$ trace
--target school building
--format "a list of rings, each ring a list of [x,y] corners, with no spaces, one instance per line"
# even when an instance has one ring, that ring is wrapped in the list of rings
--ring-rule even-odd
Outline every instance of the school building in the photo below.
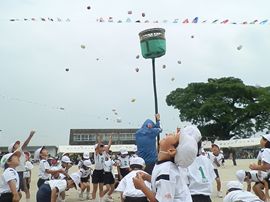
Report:
[[[98,142],[98,138],[101,137],[103,143],[106,144],[108,143],[110,135],[112,135],[112,144],[115,145],[131,145],[135,144],[135,134],[138,129],[132,128],[128,128],[130,129],[70,129],[69,145],[94,145]]]

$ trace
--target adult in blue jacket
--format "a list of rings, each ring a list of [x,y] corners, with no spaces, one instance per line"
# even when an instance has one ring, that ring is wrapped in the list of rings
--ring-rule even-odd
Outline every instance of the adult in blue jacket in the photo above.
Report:
[[[147,119],[139,130],[135,133],[137,148],[137,155],[142,158],[144,159],[146,165],[145,170],[145,171],[151,175],[152,173],[153,168],[157,160],[157,150],[156,139],[159,134],[162,130],[160,126],[160,116],[161,115],[157,114],[155,115],[156,119],[156,125],[152,120],[148,119]]]

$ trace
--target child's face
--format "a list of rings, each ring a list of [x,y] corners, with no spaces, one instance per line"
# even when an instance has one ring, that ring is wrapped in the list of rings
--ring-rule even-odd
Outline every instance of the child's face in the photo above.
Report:
[[[213,145],[211,149],[211,151],[212,151],[214,155],[218,155],[220,152],[219,146],[218,148],[216,145]]]
[[[178,146],[179,142],[179,134],[169,134],[164,137],[164,138],[160,140],[159,145],[160,143],[160,151],[169,152],[169,153],[172,152],[172,158],[175,154],[176,148]]]
[[[14,143],[13,150],[14,151],[15,151],[19,148],[20,144],[16,143],[15,145]]]
[[[47,149],[43,149],[40,154],[41,158],[44,159],[48,158],[48,153]]]
[[[7,163],[8,165],[13,167],[17,167],[20,163],[19,157],[15,155],[13,155],[9,160]]]
[[[265,145],[267,141],[266,139],[262,137],[260,141],[260,146],[263,148],[265,148]]]

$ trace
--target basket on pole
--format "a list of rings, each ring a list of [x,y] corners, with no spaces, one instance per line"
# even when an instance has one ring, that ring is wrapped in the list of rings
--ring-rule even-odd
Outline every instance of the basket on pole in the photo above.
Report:
[[[155,58],[161,57],[161,56],[165,55],[166,51],[166,50],[165,29],[161,28],[151,28],[153,29],[148,29],[143,31],[139,33],[141,49],[142,56],[146,59],[152,58],[153,81],[154,94],[155,106],[155,114],[158,114],[158,104],[156,87],[155,66]],[[158,147],[159,149],[159,145],[160,135],[158,135],[157,140]]]

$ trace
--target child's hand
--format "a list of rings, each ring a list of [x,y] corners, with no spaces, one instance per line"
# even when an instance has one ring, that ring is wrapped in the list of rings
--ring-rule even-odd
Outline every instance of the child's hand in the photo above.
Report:
[[[31,130],[30,132],[30,136],[33,136],[35,134],[35,130]]]
[[[148,181],[149,177],[151,178],[152,177],[148,174],[143,172],[137,172],[137,175],[140,175],[144,181]]]
[[[257,164],[255,163],[251,163],[253,164],[250,164],[249,168],[252,170],[256,170],[257,168]]]
[[[137,173],[136,177],[133,178],[133,181],[135,188],[141,190],[145,185],[144,181],[141,174],[139,173]]]
[[[160,114],[156,114],[155,117],[157,121],[160,121]]]

